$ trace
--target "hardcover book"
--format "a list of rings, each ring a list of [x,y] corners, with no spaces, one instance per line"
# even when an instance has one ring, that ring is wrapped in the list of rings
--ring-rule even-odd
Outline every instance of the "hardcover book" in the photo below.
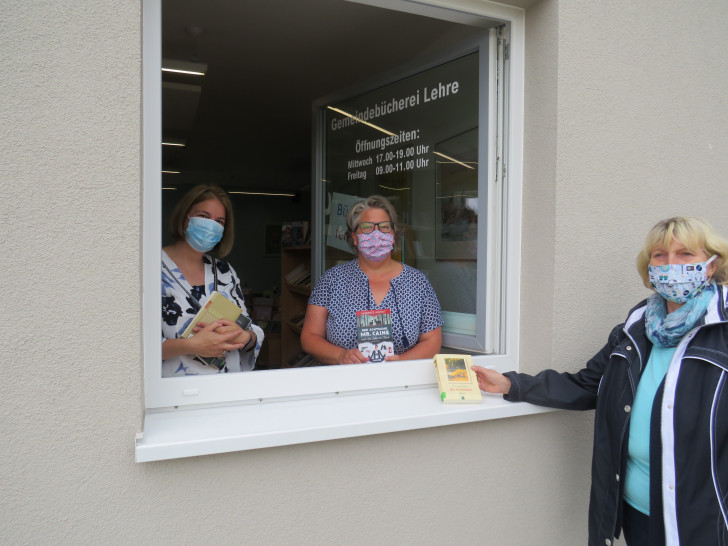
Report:
[[[393,337],[391,317],[391,313],[390,309],[382,309],[378,310],[356,311],[357,337],[358,347],[361,353],[366,357],[369,362],[377,363],[385,361],[385,357],[394,355]]]
[[[471,355],[451,354],[438,354],[433,358],[436,370],[441,401],[445,403],[479,403],[483,400],[475,374],[472,370],[472,359]]]
[[[227,319],[237,323],[243,328],[247,328],[250,323],[249,318],[242,314],[242,309],[218,291],[213,291],[208,299],[188,325],[180,337],[187,338],[193,335],[193,330],[197,323],[202,322],[208,324],[220,319]],[[196,354],[195,358],[207,365],[213,366],[220,369],[224,366],[225,358],[207,357],[202,357]]]

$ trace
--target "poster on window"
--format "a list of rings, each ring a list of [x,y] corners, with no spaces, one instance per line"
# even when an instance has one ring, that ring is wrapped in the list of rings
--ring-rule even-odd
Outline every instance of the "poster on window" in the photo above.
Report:
[[[364,198],[356,196],[343,194],[335,192],[331,194],[329,212],[329,219],[326,243],[328,246],[354,254],[355,253],[347,243],[345,235],[347,228],[346,217],[350,208]]]

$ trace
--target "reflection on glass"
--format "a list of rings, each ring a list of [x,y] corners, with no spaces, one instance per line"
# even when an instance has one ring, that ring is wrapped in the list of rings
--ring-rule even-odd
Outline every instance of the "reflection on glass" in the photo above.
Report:
[[[485,148],[478,140],[478,56],[476,52],[327,107],[325,111],[325,154],[323,160],[325,227],[324,269],[352,259],[353,255],[344,238],[346,214],[350,206],[368,195],[379,194],[388,198],[395,207],[404,228],[398,259],[424,272],[437,292],[445,317],[444,331],[472,334],[474,329],[478,232],[478,150]]]

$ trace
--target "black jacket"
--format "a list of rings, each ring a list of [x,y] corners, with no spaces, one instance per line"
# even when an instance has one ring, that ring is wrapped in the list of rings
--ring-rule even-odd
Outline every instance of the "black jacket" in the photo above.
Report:
[[[650,545],[675,544],[702,546],[728,544],[728,379],[728,288],[719,287],[704,318],[679,344],[665,378],[656,395],[652,413],[650,448]],[[652,346],[645,333],[645,300],[629,312],[626,322],[613,329],[605,346],[578,373],[560,373],[548,369],[535,376],[508,372],[512,385],[506,399],[559,408],[581,410],[596,409],[595,416],[591,492],[589,514],[589,545],[600,546],[610,545],[621,532],[623,479],[626,468],[630,415],[637,385],[648,359]]]

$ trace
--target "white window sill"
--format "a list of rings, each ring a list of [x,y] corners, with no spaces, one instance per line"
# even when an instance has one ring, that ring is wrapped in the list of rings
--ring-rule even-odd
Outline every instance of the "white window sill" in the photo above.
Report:
[[[448,425],[555,411],[525,403],[505,402],[500,395],[484,395],[481,404],[444,404],[440,402],[437,387],[433,387],[397,391],[344,395],[304,400],[275,401],[246,405],[147,412],[144,424],[144,432],[137,434],[135,445],[136,462],[146,462],[320,441]]]

